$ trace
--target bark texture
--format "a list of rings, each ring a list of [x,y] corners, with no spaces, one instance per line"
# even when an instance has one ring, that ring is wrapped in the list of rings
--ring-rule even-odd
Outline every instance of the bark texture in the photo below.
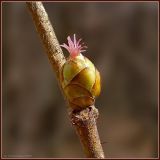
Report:
[[[65,62],[66,61],[55,34],[47,14],[41,2],[26,2],[27,5],[31,14],[36,28],[46,52],[56,74],[61,89],[62,91],[62,88],[60,82],[59,73],[61,69],[61,68]],[[104,155],[99,136],[96,123],[96,120],[98,116],[98,110],[93,106],[92,106],[85,109],[77,112],[69,108],[68,111],[69,116],[72,123],[75,128],[83,147],[87,157],[92,158],[104,158]],[[68,105],[67,98],[66,100],[66,101]]]

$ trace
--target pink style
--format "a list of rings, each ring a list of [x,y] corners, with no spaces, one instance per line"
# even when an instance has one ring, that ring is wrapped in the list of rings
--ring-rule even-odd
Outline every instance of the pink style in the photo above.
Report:
[[[68,43],[68,45],[64,43],[62,43],[64,44],[59,46],[61,46],[68,50],[69,54],[70,52],[70,57],[73,58],[74,58],[80,54],[81,53],[87,51],[83,49],[88,47],[86,46],[81,46],[85,43],[80,44],[80,41],[83,39],[79,39],[77,42],[76,37],[76,36],[74,33],[73,41],[72,41],[70,36],[67,37]]]

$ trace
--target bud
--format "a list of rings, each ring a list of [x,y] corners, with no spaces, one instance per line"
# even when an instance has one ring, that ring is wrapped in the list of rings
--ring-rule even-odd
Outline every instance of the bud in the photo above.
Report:
[[[66,62],[63,66],[61,70],[61,74],[60,76],[62,87],[71,107],[78,110],[89,106],[94,104],[95,100],[95,96],[96,98],[100,93],[101,88],[100,75],[98,71],[90,60],[81,54],[81,53],[85,51],[84,48],[86,48],[86,46],[82,46],[79,44],[81,40],[80,38],[77,42],[75,35],[74,33],[74,38],[73,42],[69,36],[68,35],[67,41],[68,39],[68,47],[66,44],[60,45],[63,47],[67,49],[70,54],[70,55]]]

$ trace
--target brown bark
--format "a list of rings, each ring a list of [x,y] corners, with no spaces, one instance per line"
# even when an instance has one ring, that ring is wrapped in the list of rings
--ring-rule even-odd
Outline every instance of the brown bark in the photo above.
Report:
[[[46,52],[56,74],[58,82],[59,82],[61,90],[62,90],[61,83],[60,85],[59,73],[61,69],[61,68],[65,62],[66,61],[64,56],[57,39],[54,31],[50,22],[47,14],[41,2],[26,2],[26,3],[31,14],[36,28]],[[98,110],[93,106],[87,108],[77,112],[69,108],[68,113],[71,121],[76,130],[81,142],[87,157],[92,158],[104,158],[104,155],[102,147],[100,141],[97,128],[96,121],[96,120],[98,116]]]
[[[73,111],[70,115],[70,118],[72,123],[74,126],[76,130],[77,135],[78,135],[81,142],[84,150],[88,158],[104,158],[104,154],[100,140],[97,128],[96,121],[98,117],[99,114],[97,108],[96,110],[95,106],[91,106],[81,111],[73,113]]]
[[[65,58],[63,54],[62,50],[57,39],[53,28],[50,22],[48,15],[45,10],[42,3],[40,2],[26,2],[29,9],[32,15],[33,21],[34,21],[37,32],[39,35],[47,54],[51,64],[53,64],[52,65],[57,76],[58,79],[59,77],[59,73],[60,69],[63,65],[65,62]]]

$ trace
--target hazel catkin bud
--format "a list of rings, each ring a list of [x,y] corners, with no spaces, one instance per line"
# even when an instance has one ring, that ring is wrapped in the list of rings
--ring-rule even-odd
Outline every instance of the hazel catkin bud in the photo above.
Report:
[[[76,41],[75,34],[74,37],[74,43],[69,36],[68,39],[67,37],[69,46],[65,45],[67,44],[60,45],[65,48],[69,51],[70,55],[66,62],[63,66],[61,70],[61,81],[62,87],[71,107],[78,110],[89,106],[94,104],[95,100],[95,96],[96,98],[100,93],[101,87],[100,74],[91,61],[80,53],[86,51],[81,49],[85,47],[86,46],[83,47],[79,44],[80,40]]]

